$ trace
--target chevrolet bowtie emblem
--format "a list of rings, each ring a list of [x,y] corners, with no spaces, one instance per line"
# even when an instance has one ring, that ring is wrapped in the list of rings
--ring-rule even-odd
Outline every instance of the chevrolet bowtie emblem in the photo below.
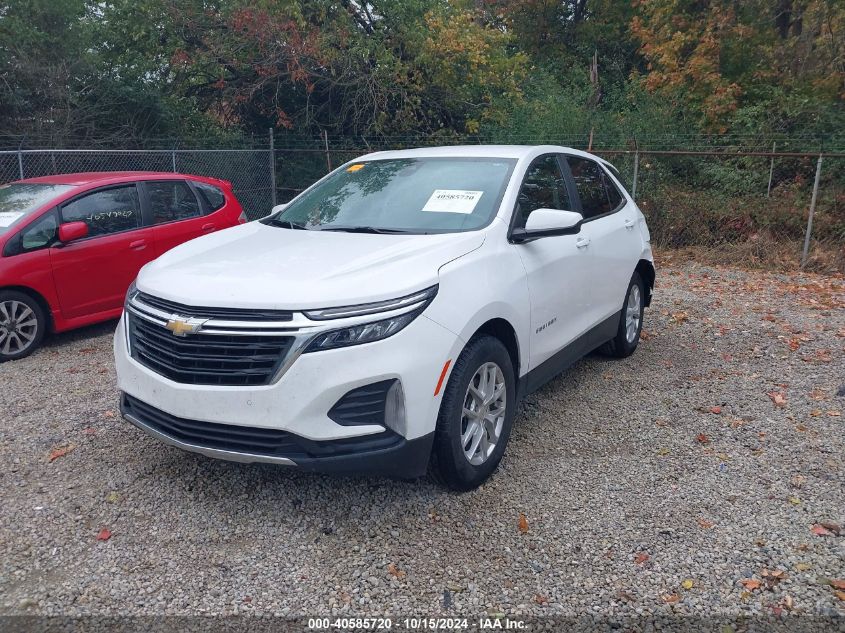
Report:
[[[200,319],[187,319],[174,316],[166,322],[165,327],[172,332],[174,336],[184,337],[189,334],[193,334],[199,331],[206,320]]]

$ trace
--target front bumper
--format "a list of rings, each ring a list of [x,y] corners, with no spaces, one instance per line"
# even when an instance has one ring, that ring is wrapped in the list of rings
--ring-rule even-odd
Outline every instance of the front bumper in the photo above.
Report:
[[[412,478],[421,476],[426,473],[434,432],[411,441],[390,432],[389,437],[353,442],[334,443],[330,448],[323,443],[301,442],[299,447],[285,455],[216,448],[201,440],[191,441],[176,438],[151,421],[131,398],[121,393],[120,409],[124,418],[135,426],[164,443],[187,451],[201,454],[213,458],[244,463],[264,463],[297,467],[303,470],[314,472],[372,474],[401,478]],[[315,455],[308,452],[310,447],[325,454]]]
[[[180,448],[217,458],[245,462],[264,462],[296,466],[306,470],[378,473],[401,477],[415,477],[425,472],[441,397],[433,395],[444,363],[458,354],[463,344],[454,334],[421,315],[401,331],[383,341],[300,355],[277,383],[257,386],[214,386],[177,383],[138,363],[128,354],[123,318],[117,328],[114,347],[119,389],[125,394],[168,415],[182,420],[260,430],[275,430],[287,432],[299,445],[293,449],[270,455],[241,450],[228,450],[224,447],[191,440],[150,424],[126,407],[126,398],[122,397],[122,409],[127,420],[162,441]],[[351,390],[383,380],[400,380],[405,394],[406,425],[404,429],[390,429],[378,424],[340,425],[327,415],[333,406]],[[379,442],[387,434],[394,434],[396,442]]]

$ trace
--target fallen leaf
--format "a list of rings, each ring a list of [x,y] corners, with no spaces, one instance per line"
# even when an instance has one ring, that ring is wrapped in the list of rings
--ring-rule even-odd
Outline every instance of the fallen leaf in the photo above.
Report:
[[[692,589],[695,583],[693,579],[685,579],[681,584],[682,587],[687,590]]]
[[[714,414],[721,414],[721,410],[722,411],[720,406],[713,406],[710,408],[710,412]]]
[[[823,413],[821,409],[814,409],[810,411],[810,415],[813,417],[820,417]]]
[[[533,601],[537,604],[541,605],[546,604],[548,604],[549,601],[547,597],[543,595],[539,594],[535,594]]]
[[[832,579],[829,584],[834,588],[840,590],[845,590],[845,580],[839,579]]]
[[[786,395],[782,392],[769,392],[768,395],[774,404],[778,407],[785,407],[787,403]]]
[[[634,562],[637,564],[642,564],[649,560],[651,558],[650,557],[647,553],[641,552],[634,557]]]
[[[670,452],[671,451],[667,448],[662,448],[658,450],[658,455],[661,456],[665,456],[669,454]]]
[[[635,598],[631,594],[624,590],[619,590],[617,593],[618,598],[624,602],[631,603],[635,602]]]
[[[712,522],[702,518],[698,518],[697,522],[700,527],[704,529],[709,529],[713,527],[715,525]]]
[[[835,591],[834,594],[840,601],[845,601],[845,591]]]
[[[741,584],[747,589],[752,591],[758,589],[762,586],[762,582],[758,580],[754,579],[747,578],[740,580],[740,584]]]
[[[818,536],[834,536],[833,532],[827,529],[819,524],[814,524],[811,529],[814,534]]]
[[[795,351],[799,349],[800,345],[800,341],[796,338],[791,338],[788,343],[790,350]]]
[[[521,512],[519,516],[518,527],[519,531],[524,534],[528,532],[529,528],[527,517]]]
[[[827,413],[829,417],[840,417],[842,413],[838,410],[831,410],[827,412]]]
[[[98,533],[96,539],[98,541],[106,541],[110,539],[112,535],[111,531],[107,528],[102,528]]]
[[[792,610],[793,606],[793,600],[791,596],[787,595],[785,595],[782,600],[781,604],[784,608],[788,610]]]
[[[679,324],[686,322],[690,316],[686,312],[680,311],[682,312],[671,313],[671,319],[674,323]]]
[[[70,444],[52,449],[49,455],[49,462],[51,463],[57,459],[63,457],[74,450],[76,446],[72,444]]]
[[[707,444],[710,442],[709,438],[706,434],[702,433],[700,433],[696,436],[696,440],[700,443],[703,444]]]
[[[672,604],[679,602],[681,599],[678,594],[672,593],[674,594],[668,594],[661,596],[664,603]]]
[[[806,571],[810,569],[811,569],[811,565],[807,563],[797,563],[795,566],[796,570],[800,572]]]
[[[802,502],[801,501],[798,497],[792,496],[793,497],[789,497],[788,501],[793,505],[798,505]]]
[[[406,576],[406,572],[398,569],[392,561],[387,568],[388,573],[394,577],[398,579],[404,578]]]
[[[821,521],[819,524],[826,529],[829,530],[837,535],[839,535],[841,531],[841,526],[836,523],[828,521]]]
[[[107,410],[103,412],[103,415],[108,418],[114,418],[115,416],[115,412],[111,410]]]
[[[106,501],[109,503],[115,503],[119,502],[122,498],[120,494],[115,491],[111,491],[106,497]]]

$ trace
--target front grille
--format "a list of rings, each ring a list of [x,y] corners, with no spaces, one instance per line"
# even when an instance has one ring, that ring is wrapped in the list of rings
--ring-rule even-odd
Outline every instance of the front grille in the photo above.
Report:
[[[291,455],[304,454],[294,435],[282,430],[214,423],[190,420],[170,415],[125,393],[123,403],[124,412],[157,431],[184,443],[221,450],[264,455]]]
[[[291,311],[279,310],[228,308],[196,307],[178,303],[152,296],[139,291],[135,297],[138,302],[168,313],[199,318],[240,321],[291,321],[293,316]]]
[[[293,337],[276,335],[238,335],[194,334],[179,338],[162,326],[127,312],[131,356],[141,364],[158,373],[178,383],[198,385],[241,386],[251,386],[268,384],[292,345]]]
[[[328,417],[337,423],[345,426],[374,424],[385,425],[385,403],[387,392],[396,380],[385,380],[354,389],[345,394],[332,408],[328,413]]]

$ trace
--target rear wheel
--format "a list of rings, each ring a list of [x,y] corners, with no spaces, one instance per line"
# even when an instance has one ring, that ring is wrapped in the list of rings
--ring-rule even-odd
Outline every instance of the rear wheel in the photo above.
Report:
[[[603,347],[602,351],[618,358],[623,358],[632,354],[638,345],[642,328],[644,310],[645,288],[643,280],[638,272],[634,272],[627,290],[616,336]]]
[[[43,338],[46,325],[46,319],[43,310],[37,301],[27,294],[16,291],[0,291],[0,362],[22,358],[28,355],[38,348]]]
[[[456,490],[470,490],[480,485],[493,473],[501,459],[510,434],[516,407],[515,375],[508,351],[498,339],[490,336],[483,336],[472,340],[464,349],[456,362],[444,392],[439,413],[432,456],[432,474],[442,483]]]

